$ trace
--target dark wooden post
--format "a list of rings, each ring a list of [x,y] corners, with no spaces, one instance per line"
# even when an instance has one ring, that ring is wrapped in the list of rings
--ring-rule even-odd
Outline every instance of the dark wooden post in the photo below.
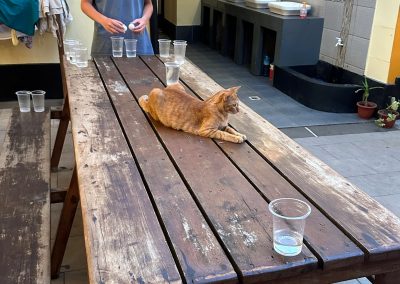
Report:
[[[153,8],[153,13],[150,19],[150,35],[151,41],[155,55],[159,53],[158,40],[158,13],[157,0],[152,0]]]
[[[62,262],[66,248],[71,229],[77,208],[80,199],[79,195],[79,191],[77,177],[76,166],[75,166],[72,177],[70,185],[66,195],[59,222],[57,230],[55,242],[52,250],[51,259],[51,275],[52,279],[58,278]]]

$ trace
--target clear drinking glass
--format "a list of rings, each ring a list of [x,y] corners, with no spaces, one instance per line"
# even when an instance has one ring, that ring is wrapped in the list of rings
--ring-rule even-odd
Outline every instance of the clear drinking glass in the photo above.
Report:
[[[167,85],[171,85],[179,82],[179,76],[180,64],[176,62],[165,62],[166,72],[166,81]]]
[[[76,64],[77,67],[87,67],[88,65],[88,49],[85,47],[77,47],[79,48],[75,48],[75,52]]]
[[[67,39],[63,41],[64,45],[64,52],[67,59],[68,60],[70,61],[71,59],[70,53],[72,49],[72,47],[78,43],[78,41],[76,40],[71,39]]]
[[[124,40],[125,42],[126,56],[129,57],[136,57],[137,41],[137,39],[126,39]]]
[[[160,57],[165,58],[169,57],[170,47],[171,40],[167,39],[160,39],[158,40],[159,44],[159,49]]]
[[[180,64],[183,64],[185,60],[185,55],[187,43],[185,40],[174,40],[173,43],[174,47],[174,51],[175,61],[176,62]]]
[[[274,250],[278,253],[285,256],[294,256],[299,254],[302,250],[304,230],[306,219],[311,212],[311,207],[306,203],[300,200],[292,198],[279,198],[281,199],[276,199],[270,202],[269,209],[273,216],[273,240]]]
[[[112,43],[112,51],[113,57],[122,57],[123,53],[123,49],[124,37],[116,36],[112,36],[111,38],[110,36]]]
[[[30,112],[30,97],[31,93],[32,92],[23,90],[21,91],[17,91],[16,94],[18,98],[19,108],[20,108],[20,112]]]
[[[76,54],[77,54],[76,50],[84,47],[82,43],[78,41],[78,42],[73,45],[70,50],[70,63],[77,65],[76,64]]]
[[[45,97],[45,91],[39,90],[35,90],[31,92],[34,109],[35,112],[43,112],[45,109],[45,105],[44,101]]]

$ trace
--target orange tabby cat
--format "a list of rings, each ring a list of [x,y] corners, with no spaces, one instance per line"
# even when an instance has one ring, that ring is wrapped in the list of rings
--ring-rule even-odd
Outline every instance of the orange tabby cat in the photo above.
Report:
[[[206,100],[202,101],[186,93],[184,87],[178,83],[167,87],[163,90],[158,88],[153,89],[148,96],[145,95],[139,98],[139,103],[143,110],[150,114],[153,119],[160,121],[163,125],[190,133],[206,137],[219,139],[236,143],[241,143],[246,140],[246,136],[237,132],[232,128],[228,126],[228,114],[236,114],[239,110],[239,100],[237,94],[237,90],[241,87],[234,87],[220,91]]]

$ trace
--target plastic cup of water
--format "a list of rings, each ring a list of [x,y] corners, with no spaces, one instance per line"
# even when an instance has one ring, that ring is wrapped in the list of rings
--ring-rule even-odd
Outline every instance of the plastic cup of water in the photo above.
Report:
[[[77,50],[84,47],[82,43],[78,41],[71,47],[70,52],[70,63],[77,65],[76,64]]]
[[[165,62],[166,72],[166,80],[167,86],[170,85],[174,84],[179,82],[179,76],[180,64],[176,62]]]
[[[77,44],[79,42],[76,40],[71,39],[67,39],[65,40],[64,41],[64,52],[67,59],[69,62],[71,59],[70,53],[71,51],[73,46]]]
[[[21,91],[17,91],[16,94],[18,98],[19,108],[20,108],[20,112],[30,112],[30,97],[31,93],[32,92],[23,90]]]
[[[76,66],[79,67],[87,67],[88,65],[88,50],[87,48],[82,46],[83,47],[79,47],[75,48],[75,58]]]
[[[165,58],[169,57],[170,47],[171,40],[167,39],[160,39],[158,40],[159,44],[159,49],[160,57]]]
[[[126,39],[124,40],[125,42],[126,55],[128,58],[132,57],[136,57],[137,41],[137,39]]]
[[[185,55],[187,43],[185,40],[174,40],[173,42],[174,48],[174,52],[175,62],[180,63],[178,64],[183,64],[185,60]]]
[[[112,36],[111,38],[110,36],[112,43],[112,53],[113,57],[122,57],[123,53],[123,47],[124,37],[116,36]]]
[[[31,92],[34,109],[35,112],[43,112],[45,109],[44,98],[45,100],[45,91],[39,90],[35,90]]]
[[[285,256],[294,256],[300,254],[302,249],[304,230],[306,219],[311,212],[311,207],[306,203],[300,200],[292,198],[280,198],[272,201],[269,205],[269,210],[273,216],[273,242],[274,250],[278,253]]]

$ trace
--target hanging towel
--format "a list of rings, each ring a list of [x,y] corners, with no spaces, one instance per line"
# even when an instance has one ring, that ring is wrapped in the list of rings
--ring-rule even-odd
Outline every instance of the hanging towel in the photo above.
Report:
[[[25,34],[29,35],[33,35],[35,30],[35,24],[39,18],[39,5],[38,0],[0,0],[0,23],[4,24],[9,27]]]
[[[38,26],[40,34],[43,34],[44,32],[48,32],[52,33],[56,38],[57,34],[61,29],[61,32],[64,36],[66,29],[66,25],[70,23],[73,19],[68,6],[65,0],[40,0],[40,8],[39,21]],[[60,15],[60,21],[61,27],[59,27],[56,19],[56,15]]]

